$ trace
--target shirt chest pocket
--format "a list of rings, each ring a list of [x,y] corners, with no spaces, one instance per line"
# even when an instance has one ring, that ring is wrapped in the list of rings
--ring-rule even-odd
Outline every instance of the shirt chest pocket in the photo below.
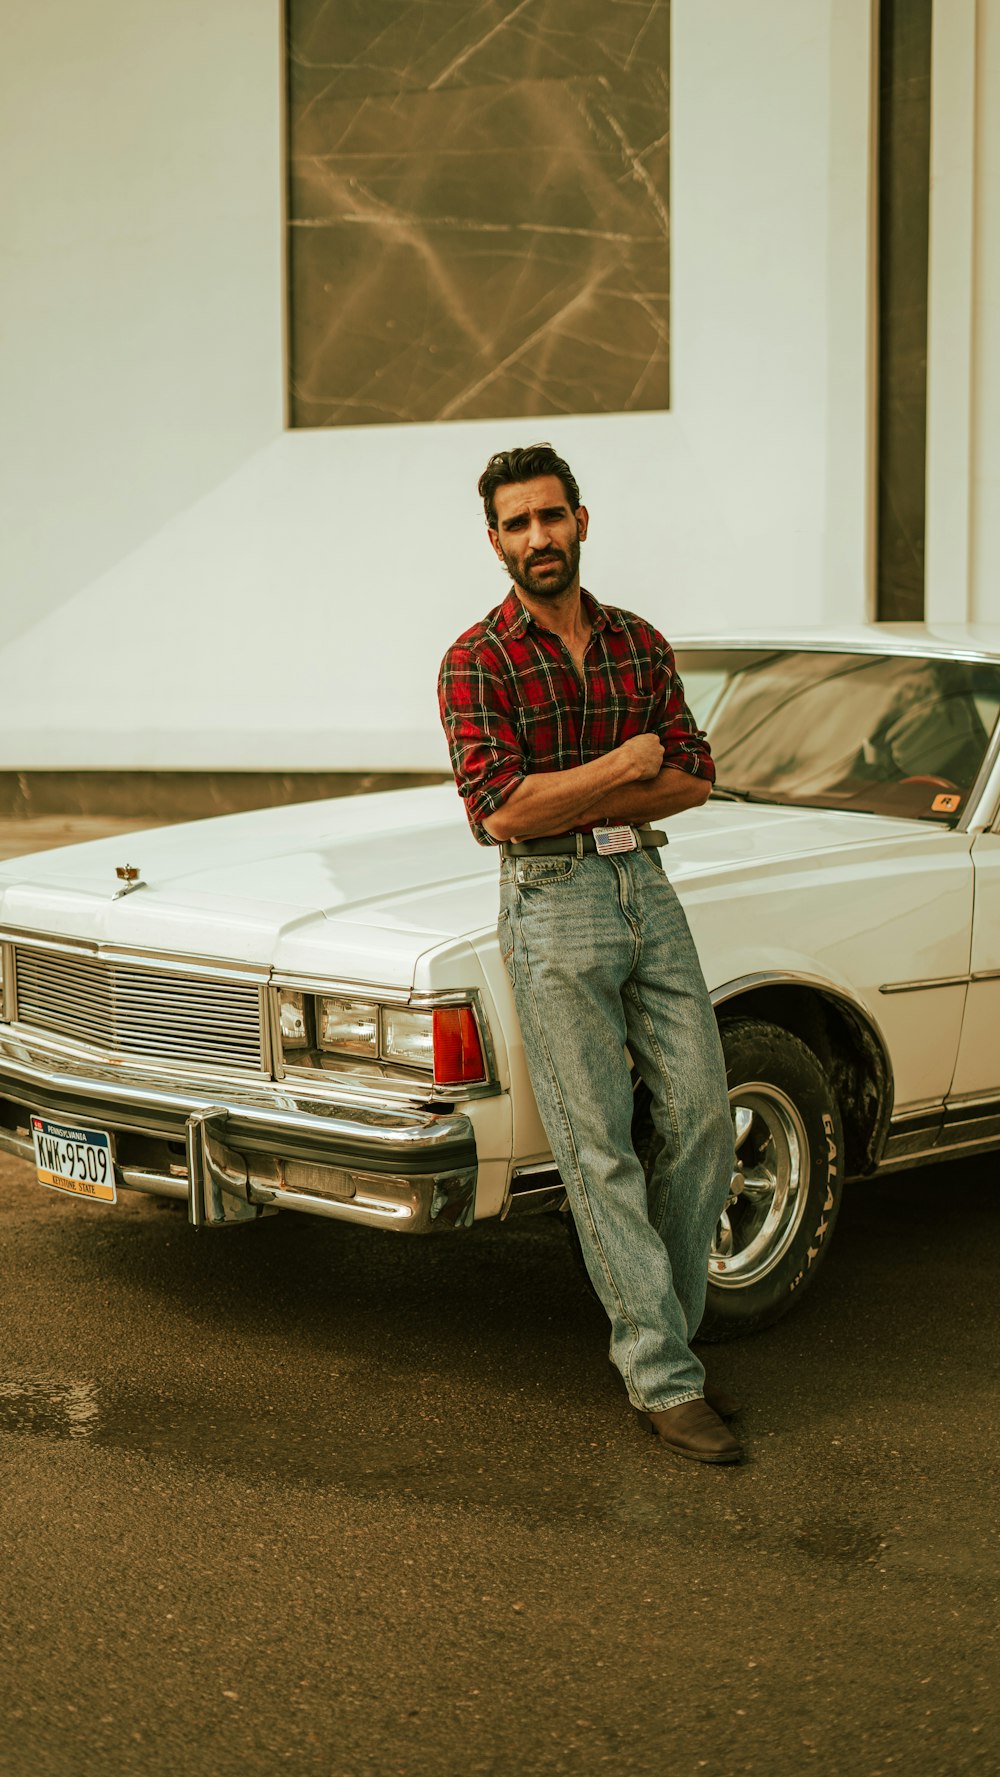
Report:
[[[617,743],[636,734],[651,731],[655,725],[653,719],[657,703],[657,694],[651,676],[629,673],[611,684],[608,691],[607,709],[614,726]]]
[[[577,746],[578,724],[577,716],[572,706],[557,697],[547,695],[521,700],[517,717],[518,736],[526,753],[535,763],[536,769],[541,761],[547,760],[565,763],[564,755]]]

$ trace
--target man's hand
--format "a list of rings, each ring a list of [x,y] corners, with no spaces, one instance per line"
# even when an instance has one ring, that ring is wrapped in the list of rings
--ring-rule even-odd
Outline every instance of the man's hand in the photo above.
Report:
[[[661,770],[664,757],[664,749],[656,735],[646,733],[634,736],[622,743],[618,750],[625,770],[625,781],[631,782],[655,778]]]

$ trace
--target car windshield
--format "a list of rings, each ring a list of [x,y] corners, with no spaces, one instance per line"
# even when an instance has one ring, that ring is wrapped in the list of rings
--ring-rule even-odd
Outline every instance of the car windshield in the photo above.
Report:
[[[979,772],[1000,712],[1000,664],[951,659],[768,649],[678,649],[677,660],[687,700],[710,741],[717,768],[717,795],[786,804],[829,807],[953,823],[961,814]]]

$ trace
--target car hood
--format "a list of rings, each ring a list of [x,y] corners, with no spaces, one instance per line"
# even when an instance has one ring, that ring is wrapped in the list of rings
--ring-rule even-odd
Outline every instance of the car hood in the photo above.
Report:
[[[417,959],[429,949],[473,936],[496,924],[497,854],[475,844],[451,786],[273,808],[75,845],[0,864],[0,922],[10,931],[59,933],[107,945],[200,956],[401,986],[412,983]],[[797,857],[819,864],[825,851],[927,838],[925,824],[863,815],[714,801],[670,820],[666,868],[684,900],[720,874],[761,873]],[[117,866],[138,866],[144,886],[118,898]]]

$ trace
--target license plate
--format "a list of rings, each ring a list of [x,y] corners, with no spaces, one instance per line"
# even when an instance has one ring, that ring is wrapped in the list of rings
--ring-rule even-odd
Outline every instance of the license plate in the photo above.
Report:
[[[116,1187],[110,1135],[105,1132],[80,1126],[59,1123],[32,1115],[30,1119],[38,1180],[44,1186],[103,1202],[116,1203]]]

